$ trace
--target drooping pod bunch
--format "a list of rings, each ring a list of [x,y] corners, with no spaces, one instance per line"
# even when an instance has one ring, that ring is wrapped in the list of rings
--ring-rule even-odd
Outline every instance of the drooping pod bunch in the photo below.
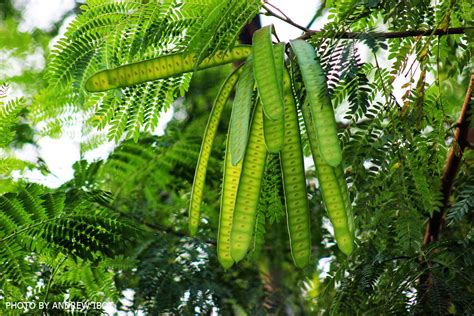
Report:
[[[264,171],[267,152],[280,153],[288,228],[291,251],[295,264],[299,267],[303,267],[308,264],[311,254],[308,202],[306,194],[306,186],[296,107],[292,93],[289,75],[284,64],[284,44],[272,46],[271,39],[271,27],[266,27],[254,33],[252,51],[252,59],[257,90],[259,98],[255,107],[248,144],[244,158],[242,172],[235,204],[231,234],[231,256],[236,262],[241,260],[248,251],[255,225],[257,206]]]
[[[220,52],[205,59],[198,66],[194,55],[173,54],[100,72],[92,76],[86,83],[87,91],[100,91],[132,85],[147,81],[160,79],[199,69],[245,60],[244,64],[238,68],[226,79],[219,92],[212,108],[204,134],[191,193],[189,213],[189,229],[191,237],[197,233],[208,163],[221,114],[236,86],[236,90],[227,137],[224,163],[217,244],[218,260],[226,270],[246,256],[255,232],[257,210],[268,153],[277,153],[280,160],[284,202],[292,257],[296,266],[302,268],[310,262],[311,254],[310,220],[297,105],[295,99],[290,75],[285,64],[285,45],[281,43],[274,45],[271,40],[272,26],[267,26],[255,32],[252,46],[238,46],[226,53]],[[319,179],[320,188],[327,211],[334,228],[337,243],[342,252],[349,254],[353,248],[354,225],[349,197],[341,163],[342,155],[336,131],[334,112],[327,91],[325,76],[311,45],[301,40],[291,41],[291,47],[296,57],[306,90],[308,103],[300,105]]]

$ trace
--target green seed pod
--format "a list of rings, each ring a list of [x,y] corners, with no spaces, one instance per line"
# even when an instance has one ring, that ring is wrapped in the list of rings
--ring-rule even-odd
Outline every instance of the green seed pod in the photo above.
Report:
[[[302,107],[303,116],[310,144],[311,150],[317,173],[320,188],[325,206],[330,220],[333,226],[336,241],[340,250],[348,256],[353,250],[353,231],[349,225],[353,225],[352,213],[349,201],[347,194],[347,185],[343,177],[342,168],[338,171],[333,167],[327,164],[320,154],[314,126],[311,112],[306,103]]]
[[[296,266],[302,268],[306,266],[309,262],[311,254],[311,245],[310,222],[306,186],[305,174],[299,126],[295,101],[292,93],[289,72],[285,69],[284,75],[285,111],[285,142],[280,154],[283,177],[283,183],[285,199],[288,229],[292,256]]]
[[[227,77],[217,96],[211,111],[207,125],[205,130],[200,152],[195,173],[193,185],[191,193],[189,215],[189,231],[191,236],[195,236],[199,224],[201,204],[208,163],[212,147],[219,122],[223,109],[228,100],[241,72],[242,68],[240,67]]]
[[[231,255],[231,247],[230,240],[234,209],[242,168],[242,159],[234,166],[231,161],[230,144],[230,140],[231,130],[229,130],[227,141],[226,149],[224,173],[221,198],[219,225],[217,243],[218,260],[224,268],[226,270],[234,264],[234,260]]]
[[[263,119],[265,142],[268,151],[272,153],[278,153],[281,149],[283,145],[284,141],[285,129],[284,115],[279,117],[278,119],[273,120],[265,115]],[[283,80],[284,58],[284,54],[285,46],[282,42],[274,46],[273,49],[278,85],[279,83],[279,89],[283,92]],[[278,95],[279,91],[278,91],[273,92]]]
[[[231,256],[237,262],[243,259],[249,248],[254,230],[256,218],[257,207],[264,170],[267,153],[264,142],[263,129],[263,115],[261,102],[258,102],[254,112],[250,133],[249,140],[243,163],[243,167],[236,200],[231,235]]]
[[[243,68],[242,75],[241,75],[237,84],[230,125],[230,156],[233,165],[235,165],[243,159],[247,145],[249,128],[250,114],[253,101],[254,82],[252,60],[249,56]]]
[[[284,115],[284,108],[282,90],[281,80],[278,80],[278,75],[275,63],[271,39],[271,32],[272,26],[266,26],[256,31],[253,36],[252,55],[254,62],[254,73],[257,87],[260,98],[263,105],[263,109],[266,116],[272,120],[282,120]]]
[[[342,153],[337,135],[336,123],[333,108],[327,90],[326,78],[323,70],[317,59],[314,48],[310,44],[303,40],[294,40],[290,43],[296,56],[302,76],[304,84],[306,88],[314,127],[315,127],[315,135],[321,155],[325,162],[334,168],[342,162]]]
[[[88,79],[85,85],[85,89],[90,92],[98,92],[121,87],[125,87],[153,80],[162,79],[188,72],[191,72],[197,69],[203,69],[244,60],[250,55],[252,49],[248,46],[236,46],[227,54],[218,53],[220,57],[212,56],[203,60],[204,61],[195,67],[196,56],[193,54],[186,54],[181,53],[162,56],[152,59],[126,65],[120,66],[114,69],[101,71],[95,74]]]

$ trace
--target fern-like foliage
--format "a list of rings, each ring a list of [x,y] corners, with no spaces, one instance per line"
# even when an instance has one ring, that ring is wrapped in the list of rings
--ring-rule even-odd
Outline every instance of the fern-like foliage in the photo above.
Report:
[[[1,100],[6,97],[7,86],[0,84],[0,133],[2,136],[0,139],[0,147],[6,147],[15,139],[16,133],[16,129],[19,123],[20,115],[25,109],[26,101],[24,98],[15,99],[8,101],[6,104]]]
[[[123,137],[137,140],[142,131],[152,132],[156,128],[161,112],[169,108],[176,98],[183,95],[189,86],[190,74],[145,83],[134,86],[95,95],[86,94],[84,90],[85,80],[98,71],[175,52],[190,51],[189,47],[200,56],[198,61],[219,49],[229,50],[235,43],[241,28],[259,12],[260,1],[179,1],[175,0],[142,2],[138,1],[91,1],[80,7],[82,11],[69,26],[65,34],[56,44],[51,53],[46,76],[50,85],[44,96],[37,103],[38,113],[37,120],[41,121],[43,116],[55,119],[47,119],[46,133],[57,126],[63,126],[74,119],[73,113],[83,113],[85,127],[93,126],[101,130],[107,128],[107,138],[117,142]]]
[[[472,176],[472,170],[467,175],[465,179],[461,179],[460,183],[463,184],[461,188],[462,188],[458,195],[455,203],[452,207],[447,214],[447,219],[449,224],[452,225],[457,224],[461,221],[465,219],[469,221],[469,217],[472,216],[472,212],[474,209],[474,180]],[[468,170],[472,169],[471,165]]]
[[[189,19],[195,18],[195,22],[189,29],[187,33],[188,41],[188,51],[197,53],[199,57],[198,62],[207,56],[212,54],[219,50],[227,51],[235,44],[242,29],[246,24],[250,22],[259,11],[261,7],[262,3],[256,0],[245,1],[235,0],[227,0],[223,1],[215,0],[184,0],[183,13]]]
[[[142,129],[153,131],[157,124],[161,111],[168,109],[176,97],[183,94],[187,90],[190,76],[186,75],[127,88],[122,91],[111,91],[97,95],[87,95],[83,90],[85,82],[95,72],[128,63],[152,58],[160,55],[183,50],[184,31],[192,22],[185,19],[179,9],[181,5],[176,1],[154,2],[143,3],[136,1],[89,1],[81,7],[82,12],[69,26],[64,36],[57,43],[52,51],[46,76],[50,87],[45,93],[45,97],[37,105],[47,109],[38,113],[61,114],[64,121],[72,120],[67,114],[74,112],[84,113],[86,126],[92,125],[101,129],[108,125],[108,138],[117,141],[125,134],[136,139]],[[55,103],[51,103],[50,98],[55,98]],[[61,106],[56,103],[62,99]],[[63,124],[59,118],[59,125]]]
[[[133,230],[127,223],[118,220],[114,214],[97,205],[97,201],[107,199],[103,192],[85,192],[81,191],[57,192],[51,192],[38,185],[29,185],[15,193],[10,193],[0,196],[0,223],[1,227],[0,240],[1,245],[0,260],[3,268],[0,274],[3,280],[24,290],[36,278],[35,273],[36,266],[41,263],[41,257],[50,258],[59,255],[77,260],[96,261],[103,257],[115,257],[114,245],[125,240],[127,235],[131,234]]]
[[[31,130],[29,126],[23,122],[26,111],[27,103],[26,99],[22,97],[9,100],[5,102],[8,93],[9,85],[5,83],[0,82],[0,194],[15,190],[16,185],[12,178],[13,172],[23,171],[28,168],[32,168],[34,163],[20,159],[15,155],[15,149],[20,148],[25,143],[32,142]]]
[[[270,227],[274,226],[284,220],[285,216],[285,210],[282,201],[283,191],[281,173],[280,160],[278,155],[270,154],[267,158],[262,184],[257,210],[257,217],[251,250],[253,259],[257,259],[262,252],[266,231],[271,229]]]

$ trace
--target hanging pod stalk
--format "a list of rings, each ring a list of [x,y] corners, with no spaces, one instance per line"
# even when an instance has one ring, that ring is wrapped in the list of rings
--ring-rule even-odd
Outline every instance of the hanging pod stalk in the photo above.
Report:
[[[264,170],[267,153],[264,142],[263,129],[263,119],[262,104],[258,101],[254,111],[248,144],[243,162],[243,167],[235,204],[233,220],[231,232],[231,256],[237,262],[244,258],[249,248],[254,230],[255,225],[257,208]]]
[[[228,133],[226,148],[224,172],[221,197],[221,201],[219,223],[217,245],[218,260],[225,270],[231,267],[235,263],[231,255],[230,246],[231,248],[230,240],[234,209],[243,164],[241,159],[236,165],[233,165],[231,161],[230,142],[230,136],[232,132],[231,127]]]
[[[309,102],[312,120],[314,126],[315,136],[321,156],[328,165],[335,167],[341,163],[342,159],[342,153],[337,135],[336,123],[333,109],[329,95],[328,96],[326,77],[322,68],[318,60],[314,49],[310,44],[303,40],[294,40],[290,42],[298,63]]]
[[[274,120],[270,119],[268,116],[264,115],[263,120],[265,143],[268,151],[272,153],[278,153],[282,148],[284,143],[285,127],[285,119],[284,115]],[[279,86],[279,90],[283,91],[283,86],[284,54],[285,46],[282,42],[273,46],[273,52],[276,69],[277,78],[277,82]],[[274,91],[275,95],[279,93],[279,91]]]
[[[250,114],[253,102],[254,81],[253,68],[253,63],[250,56],[243,67],[243,70],[236,87],[236,92],[233,105],[229,131],[230,154],[232,165],[236,165],[243,159],[247,145],[249,129]]]
[[[309,263],[311,252],[310,222],[306,186],[305,174],[299,126],[295,101],[292,93],[289,73],[285,67],[283,77],[285,101],[285,139],[283,147],[280,154],[283,178],[283,184],[285,199],[288,231],[290,240],[291,251],[294,262],[297,267],[303,268]]]
[[[336,241],[340,250],[348,256],[353,250],[353,229],[351,231],[351,224],[353,228],[352,210],[351,212],[349,200],[347,194],[347,185],[343,176],[342,165],[335,168],[327,164],[320,154],[311,112],[306,102],[302,107],[303,116],[305,123],[311,150],[317,173],[320,189],[327,212],[333,226]],[[339,171],[335,170],[340,167]]]
[[[203,69],[244,60],[250,55],[251,51],[250,46],[237,46],[225,53],[219,51],[215,54],[206,58],[196,67],[195,63],[197,59],[196,55],[192,53],[188,54],[180,53],[161,56],[156,58],[139,62],[121,66],[113,69],[101,71],[95,74],[88,79],[85,85],[85,89],[90,92],[98,92],[121,87],[125,87],[149,81],[167,78],[196,70]]]
[[[207,170],[208,163],[217,129],[222,112],[223,109],[228,100],[242,70],[242,66],[235,70],[227,77],[218,94],[213,105],[207,124],[204,134],[200,152],[195,173],[193,185],[191,193],[189,213],[189,232],[192,237],[196,234],[200,218],[200,213],[203,191]]]

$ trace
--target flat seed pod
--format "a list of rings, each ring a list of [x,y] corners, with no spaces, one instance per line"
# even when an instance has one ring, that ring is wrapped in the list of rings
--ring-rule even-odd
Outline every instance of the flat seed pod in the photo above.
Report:
[[[217,129],[222,112],[223,109],[228,100],[241,72],[242,68],[240,67],[227,77],[218,94],[213,105],[204,134],[200,152],[195,173],[193,185],[191,193],[189,213],[189,231],[191,236],[195,236],[199,224],[201,204],[203,192],[206,176],[208,163]]]
[[[348,221],[348,225],[350,233],[354,236],[355,230],[355,225],[352,210],[352,205],[350,200],[347,186],[342,165],[337,166],[339,167],[334,168],[335,176],[337,178],[345,206],[347,219]]]
[[[252,59],[249,57],[243,67],[242,73],[237,84],[230,124],[230,153],[231,161],[234,166],[238,164],[243,159],[247,145],[249,129],[250,114],[253,100],[254,83]]]
[[[303,104],[302,110],[310,145],[311,150],[317,173],[320,188],[325,206],[330,220],[333,226],[336,241],[340,250],[348,256],[353,250],[353,232],[350,228],[351,222],[353,223],[353,219],[347,217],[352,215],[352,211],[347,209],[350,205],[346,196],[347,186],[343,177],[342,168],[338,171],[333,167],[327,164],[321,157],[315,133],[315,129],[311,116],[311,112],[307,104]],[[343,186],[346,186],[345,191]]]
[[[114,69],[101,71],[95,74],[88,79],[85,85],[85,89],[90,92],[99,92],[121,87],[125,87],[149,81],[171,77],[196,70],[203,69],[244,60],[250,55],[251,51],[250,46],[235,46],[231,51],[226,54],[219,52],[215,55],[204,59],[199,65],[195,66],[196,58],[195,54],[182,54],[184,53],[165,55],[152,59],[126,65],[120,66]]]
[[[264,132],[265,140],[265,144],[269,152],[274,153],[278,153],[281,149],[283,147],[285,131],[285,125],[284,121],[285,117],[283,114],[280,118],[273,120],[266,116],[263,117]],[[276,69],[278,84],[283,92],[283,80],[284,58],[284,54],[285,46],[282,42],[273,46],[274,57]]]
[[[230,140],[231,130],[229,130],[227,141],[226,149],[224,173],[222,188],[220,212],[217,245],[218,260],[225,270],[229,268],[234,264],[234,260],[231,255],[230,247],[231,247],[230,241],[232,224],[235,202],[241,174],[243,162],[241,160],[234,166],[231,161],[230,144]]]
[[[315,127],[316,138],[321,155],[325,162],[334,168],[342,162],[342,154],[337,134],[336,123],[333,108],[327,90],[327,84],[325,75],[323,70],[317,59],[314,48],[310,44],[303,40],[292,40],[291,46],[296,56],[302,76],[304,84],[306,88],[314,127]]]
[[[240,181],[235,205],[231,236],[231,256],[237,262],[244,258],[249,248],[253,234],[255,225],[257,208],[264,170],[267,153],[264,142],[263,129],[263,115],[261,102],[258,102],[254,112],[250,133],[249,140],[243,163],[243,167]]]
[[[284,77],[285,109],[285,138],[284,145],[280,154],[280,158],[282,169],[288,231],[289,232],[291,251],[294,262],[297,267],[302,268],[306,266],[309,262],[311,254],[311,245],[310,222],[306,186],[305,173],[299,126],[295,101],[292,93],[289,73],[285,68]]]
[[[284,106],[281,85],[281,81],[278,80],[278,75],[275,64],[271,38],[271,34],[272,26],[266,26],[256,31],[253,36],[252,54],[254,62],[254,71],[255,79],[259,95],[263,106],[263,110],[266,116],[272,120],[282,120],[284,113]]]

